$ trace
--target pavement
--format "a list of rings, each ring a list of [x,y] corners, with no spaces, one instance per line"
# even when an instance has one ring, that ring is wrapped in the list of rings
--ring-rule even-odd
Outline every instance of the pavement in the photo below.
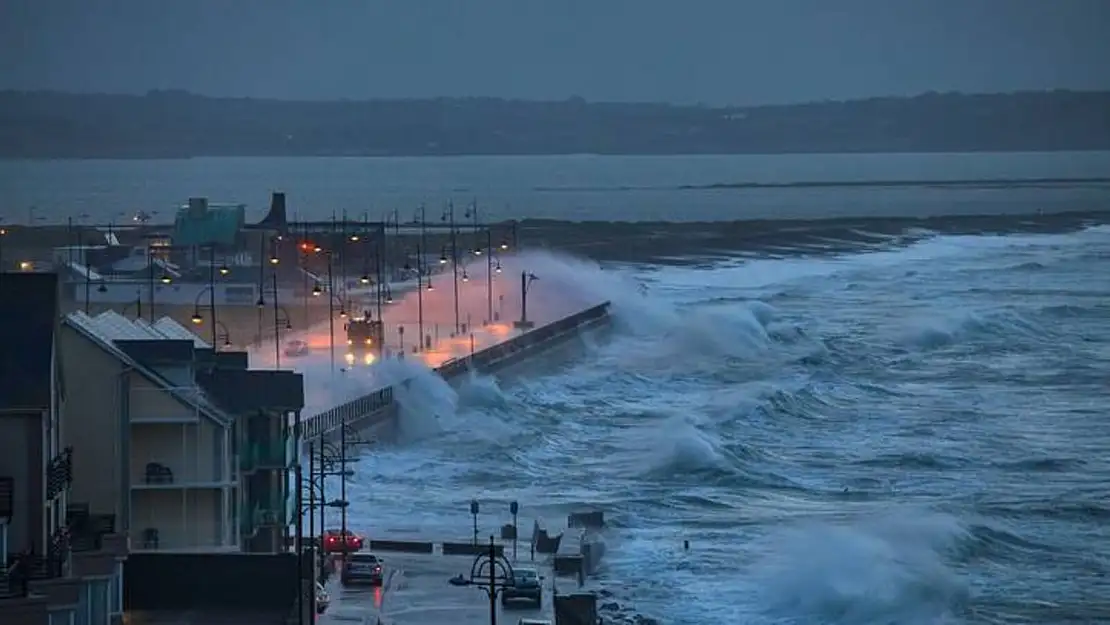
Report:
[[[383,587],[344,588],[335,574],[327,587],[332,602],[326,613],[317,618],[318,625],[376,624],[379,620],[384,625],[483,625],[490,622],[489,612],[490,604],[486,593],[478,588],[452,586],[447,580],[459,574],[469,575],[474,558],[470,556],[419,555],[379,553],[385,562]],[[522,618],[553,620],[551,603],[553,575],[546,562],[529,563],[525,557],[519,566],[536,568],[544,578],[543,608],[537,610],[529,606],[514,605],[504,608],[498,599],[496,606],[498,623],[514,625]],[[570,590],[573,580],[560,580],[560,586]]]
[[[479,275],[459,286],[458,327],[456,323],[454,292],[449,281],[431,291],[424,290],[394,291],[394,302],[383,305],[385,358],[397,360],[403,352],[405,361],[422,364],[434,369],[448,362],[506,341],[520,334],[511,322],[520,315],[517,297],[512,297],[511,286],[506,280],[495,280],[488,285]],[[389,385],[396,381],[396,376],[384,373],[374,366],[380,362],[372,357],[348,356],[345,318],[340,317],[337,310],[333,323],[318,324],[304,331],[281,332],[276,352],[274,343],[251,350],[251,367],[258,369],[282,368],[295,370],[305,376],[306,414],[321,412]],[[307,354],[291,357],[284,354],[284,346],[291,340],[303,340],[310,348]],[[552,322],[565,315],[536,310],[530,317],[537,326]],[[377,312],[370,304],[355,304],[346,313],[359,316],[366,307],[375,317]],[[415,352],[422,331],[431,348]]]

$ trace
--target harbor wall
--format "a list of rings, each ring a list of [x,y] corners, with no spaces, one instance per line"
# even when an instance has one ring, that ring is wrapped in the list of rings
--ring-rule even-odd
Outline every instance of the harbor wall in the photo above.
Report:
[[[517,361],[546,350],[575,336],[580,332],[608,322],[610,304],[606,302],[554,322],[537,327],[510,339],[476,352],[469,356],[452,360],[437,368],[436,372],[449,382],[470,371],[489,372],[503,368]]]
[[[499,370],[521,360],[553,348],[577,336],[580,332],[598,327],[608,322],[610,303],[605,302],[548,324],[536,327],[517,336],[464,357],[451,360],[434,370],[449,383],[472,371],[487,373]],[[305,438],[310,439],[322,436],[328,440],[338,439],[341,425],[346,424],[349,431],[362,432],[373,430],[384,435],[388,435],[388,427],[395,422],[398,410],[390,387],[341,405],[315,416],[306,425]]]

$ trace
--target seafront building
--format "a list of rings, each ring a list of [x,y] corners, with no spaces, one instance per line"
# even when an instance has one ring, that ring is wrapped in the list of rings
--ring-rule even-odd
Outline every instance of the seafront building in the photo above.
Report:
[[[180,324],[164,317],[151,323],[108,312],[93,316],[59,311],[59,283],[56,273],[0,273],[0,294],[4,299],[0,360],[0,592],[0,620],[4,625],[103,624],[120,621],[127,610],[151,613],[180,611],[190,604],[205,608],[186,584],[164,582],[180,576],[183,562],[191,562],[198,577],[219,578],[222,571],[276,565],[289,577],[297,569],[286,557],[290,522],[295,516],[296,421],[303,404],[303,381],[297,372],[249,369],[245,352],[217,351]],[[258,607],[287,613],[294,588],[285,595]],[[137,578],[166,580],[144,586]],[[256,559],[267,553],[279,560]]]
[[[63,318],[62,339],[71,400],[86,406],[81,420],[72,424],[67,432],[87,451],[75,461],[74,492],[93,506],[119,515],[132,535],[132,552],[277,552],[285,549],[285,531],[294,515],[288,475],[296,461],[292,422],[304,403],[301,375],[290,371],[250,371],[245,352],[219,352],[168,317],[152,323],[129,319],[110,311],[93,317],[77,311]]]
[[[30,273],[20,274],[0,273],[0,420],[0,621],[5,625],[98,625],[118,622],[123,612],[123,571],[128,554],[126,530],[120,527],[114,514],[100,514],[73,491],[74,463],[84,452],[73,440],[66,427],[82,416],[84,406],[71,400],[61,362],[57,275]]]

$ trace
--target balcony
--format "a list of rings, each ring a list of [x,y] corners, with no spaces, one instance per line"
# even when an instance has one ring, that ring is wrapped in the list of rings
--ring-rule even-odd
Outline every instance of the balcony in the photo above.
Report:
[[[174,551],[183,552],[218,551],[234,548],[237,544],[235,537],[237,522],[224,506],[224,496],[219,490],[189,489],[175,491],[150,489],[134,491],[132,495],[132,507],[131,524],[135,538],[131,545],[131,551]]]
[[[73,447],[68,447],[53,457],[48,464],[46,471],[46,500],[51,501],[68,488],[72,481],[72,470],[73,464],[72,459]]]
[[[290,440],[285,442],[274,443],[252,444],[248,445],[239,459],[239,467],[242,472],[247,473],[263,470],[276,470],[283,471],[288,469],[293,463],[295,445],[294,441]]]
[[[231,485],[230,457],[224,444],[223,433],[211,427],[183,425],[146,425],[132,429],[131,469],[130,467],[132,489],[158,489],[219,488]]]
[[[70,555],[69,534],[63,527],[51,536],[46,555],[42,556],[27,552],[10,555],[0,570],[0,599],[6,599],[26,597],[33,592],[37,594],[47,594],[38,590],[39,583],[62,579],[68,577]]]

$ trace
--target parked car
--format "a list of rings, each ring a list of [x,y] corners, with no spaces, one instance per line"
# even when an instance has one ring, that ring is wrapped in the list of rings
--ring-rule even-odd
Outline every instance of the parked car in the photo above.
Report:
[[[326,530],[323,536],[322,545],[323,550],[326,554],[347,553],[357,552],[361,550],[364,542],[362,537],[347,529],[345,534],[343,530]]]
[[[519,568],[513,570],[513,585],[504,587],[502,591],[502,605],[506,605],[511,601],[517,600],[531,602],[538,608],[542,606],[542,589],[541,584],[542,578],[535,569]]]
[[[291,340],[286,343],[284,352],[287,357],[296,357],[306,355],[309,353],[309,346],[304,340]]]
[[[365,553],[356,553],[348,556],[341,572],[341,581],[345,586],[356,585],[367,585],[378,586],[383,584],[383,563],[376,555]]]

